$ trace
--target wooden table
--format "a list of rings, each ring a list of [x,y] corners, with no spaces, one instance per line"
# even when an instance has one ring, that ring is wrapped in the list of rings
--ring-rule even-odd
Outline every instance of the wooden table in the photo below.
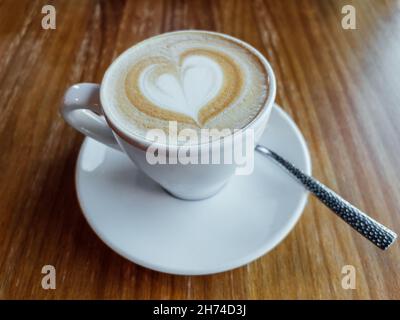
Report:
[[[2,0],[0,7],[0,298],[47,299],[81,298],[116,299],[218,299],[361,299],[400,298],[400,241],[384,253],[357,234],[314,199],[310,199],[303,216],[289,236],[272,252],[245,267],[216,275],[192,277],[174,276],[151,271],[136,265],[119,256],[98,239],[81,214],[74,188],[74,166],[83,136],[65,124],[59,114],[58,107],[66,87],[78,82],[100,82],[107,67],[117,55],[138,41],[166,31],[191,28],[220,31],[242,39],[259,49],[271,63],[276,73],[278,85],[277,101],[295,120],[304,134],[311,152],[315,176],[377,219],[400,232],[400,58],[400,1],[362,0],[207,1],[49,1],[57,9],[56,30],[43,30],[41,9],[48,1]],[[57,272],[57,290],[42,290],[42,265],[55,265]],[[342,267],[353,264],[356,271],[356,290],[342,289]],[[342,28],[342,6],[352,4],[356,10],[356,30]]]

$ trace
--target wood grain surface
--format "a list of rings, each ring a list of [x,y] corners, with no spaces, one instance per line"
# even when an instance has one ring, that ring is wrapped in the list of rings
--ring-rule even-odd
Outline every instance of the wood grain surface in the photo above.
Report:
[[[168,31],[191,28],[219,31],[240,38],[259,49],[271,63],[276,73],[278,86],[277,101],[294,119],[304,134],[312,155],[314,176],[333,188],[350,201],[399,233],[400,229],[400,58],[400,1],[371,0],[347,1],[328,0],[212,1],[58,1],[0,0],[0,298],[23,299],[171,299],[237,299],[400,299],[400,242],[395,243],[387,252],[382,252],[349,228],[312,197],[300,221],[286,239],[270,253],[245,267],[215,275],[190,277],[174,276],[151,271],[125,260],[100,241],[85,221],[75,195],[74,178],[75,163],[83,136],[64,123],[57,108],[67,87],[76,82],[100,82],[107,67],[117,55],[140,40]],[[41,7],[46,4],[53,4],[57,11],[57,30],[43,30]],[[344,30],[341,25],[342,6],[350,3],[356,8],[357,30]],[[57,272],[57,290],[42,290],[42,265],[55,265]],[[341,287],[344,265],[353,265],[356,270],[356,290],[346,290]]]

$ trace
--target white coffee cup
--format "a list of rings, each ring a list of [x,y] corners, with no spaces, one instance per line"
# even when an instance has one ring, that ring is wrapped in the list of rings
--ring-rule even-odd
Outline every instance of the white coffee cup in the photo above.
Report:
[[[183,164],[178,161],[176,164],[150,164],[146,158],[146,152],[152,142],[142,137],[118,129],[109,122],[107,115],[109,106],[105,103],[105,96],[107,88],[103,85],[88,83],[81,83],[71,86],[66,93],[61,108],[62,115],[66,122],[82,133],[110,147],[123,152],[148,176],[159,184],[172,195],[185,200],[198,200],[210,197],[218,192],[235,172],[237,164],[216,164],[210,163],[204,164]],[[232,136],[234,146],[238,141],[241,131],[249,129],[254,131],[254,143],[257,143],[265,128],[274,102],[276,91],[275,77],[272,69],[265,57],[253,47],[243,41],[227,35],[205,31],[194,31],[205,33],[216,34],[236,42],[245,47],[258,57],[264,66],[269,78],[268,89],[268,95],[265,105],[254,119],[244,128]],[[166,153],[167,157],[175,156],[180,146],[167,144],[158,146]],[[207,146],[211,154],[215,148],[219,148],[218,152],[223,152],[221,144],[208,143]],[[102,83],[104,83],[113,65],[119,61],[117,59],[109,67],[104,76]],[[198,145],[194,145],[190,148],[198,148]]]

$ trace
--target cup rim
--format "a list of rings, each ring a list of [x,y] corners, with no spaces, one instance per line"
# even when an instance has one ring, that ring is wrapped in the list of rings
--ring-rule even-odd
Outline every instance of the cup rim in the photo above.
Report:
[[[232,137],[233,141],[237,134],[253,127],[265,117],[269,115],[276,97],[276,81],[274,72],[268,60],[255,48],[246,42],[230,35],[214,31],[190,29],[167,32],[147,38],[137,43],[123,51],[108,67],[101,82],[100,89],[100,98],[102,111],[106,121],[115,134],[129,144],[134,145],[142,149],[146,149],[151,145],[166,148],[164,149],[178,148],[182,145],[172,144],[164,144],[152,141],[144,137],[125,130],[107,115],[107,106],[102,101],[106,101],[105,94],[105,86],[103,85],[110,73],[113,66],[117,64],[119,60],[131,50],[137,46],[150,39],[156,38],[171,34],[191,32],[213,34],[235,42],[244,47],[256,55],[264,67],[268,77],[268,95],[262,108],[254,118],[242,128],[233,130],[232,134],[222,137],[219,140],[223,139],[227,137]],[[202,145],[207,145],[212,143],[210,142],[206,142],[202,143],[185,145],[186,148],[198,147]]]

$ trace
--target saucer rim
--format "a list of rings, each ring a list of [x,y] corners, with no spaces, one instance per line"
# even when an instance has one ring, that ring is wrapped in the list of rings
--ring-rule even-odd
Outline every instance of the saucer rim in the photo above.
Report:
[[[125,250],[119,248],[112,243],[96,225],[92,216],[86,212],[90,211],[85,204],[79,184],[82,164],[82,160],[84,152],[88,143],[96,140],[86,137],[81,145],[75,167],[75,190],[80,208],[85,219],[98,238],[103,242],[111,249],[118,254],[128,260],[138,265],[155,271],[169,274],[187,276],[206,275],[219,273],[239,268],[252,262],[271,251],[282,242],[296,225],[302,214],[307,203],[309,192],[305,190],[302,195],[295,210],[286,223],[268,242],[248,254],[213,268],[201,268],[197,269],[189,268],[176,268],[163,266],[158,264],[143,260],[130,253]],[[308,147],[303,135],[294,121],[278,104],[274,103],[271,113],[278,112],[286,121],[293,130],[301,146],[305,160],[305,167],[303,171],[310,175],[312,171],[312,166],[311,159]]]

